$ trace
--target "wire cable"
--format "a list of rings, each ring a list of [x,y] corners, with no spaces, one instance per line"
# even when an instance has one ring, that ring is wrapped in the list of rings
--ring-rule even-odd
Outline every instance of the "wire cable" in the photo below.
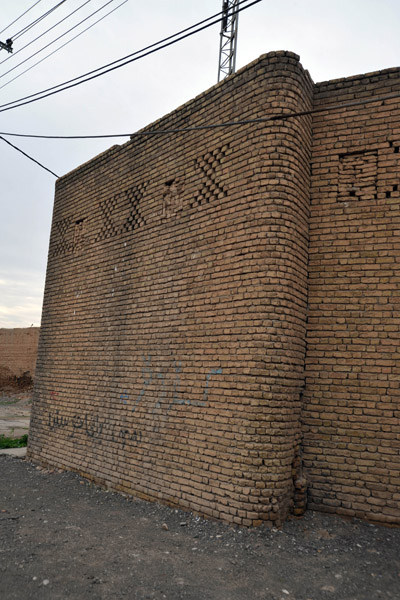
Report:
[[[16,76],[11,79],[1,86],[0,85],[0,89],[2,89],[41,63],[53,55],[87,31],[111,14],[119,8],[124,4],[128,2],[128,0],[124,0],[123,2],[86,28],[66,42],[29,67]]]
[[[303,111],[288,113],[281,113],[255,119],[240,120],[197,126],[180,128],[152,130],[151,129],[139,131],[135,133],[128,133],[93,135],[57,136],[48,135],[30,134],[23,134],[7,132],[0,132],[0,136],[4,135],[16,137],[60,140],[87,139],[96,139],[126,137],[134,138],[135,137],[155,135],[162,135],[206,130],[211,129],[240,126],[251,124],[259,124],[281,120],[284,120],[326,112],[354,107],[393,99],[400,98],[400,91],[385,96],[364,98],[360,100],[326,106],[319,107]]]
[[[0,62],[0,66],[2,64],[11,58],[15,57],[19,53],[32,44],[52,30],[59,25],[69,18],[92,0],[86,0],[83,4],[67,15],[62,19],[46,30],[17,51],[15,52],[7,58]],[[1,76],[3,76],[16,68],[15,66],[14,68],[7,71]],[[64,3],[67,0],[63,0]]]
[[[220,18],[181,36],[181,31],[143,49],[95,70],[69,81],[36,93],[24,98],[1,105],[0,106],[0,112],[4,112],[8,110],[32,103],[87,82],[147,56],[172,45],[212,26],[220,22]],[[232,14],[238,13],[262,1],[263,0],[253,0],[253,2],[235,10]],[[210,17],[182,31],[187,31],[196,27],[200,24],[214,18]],[[102,69],[107,69],[80,81],[76,81],[90,74],[101,70]],[[133,57],[120,64],[114,64],[124,60],[129,57]],[[75,81],[70,86],[66,84]],[[175,39],[170,39],[180,35]],[[116,65],[109,68],[110,65]],[[40,96],[35,99],[34,96]],[[172,40],[168,42],[165,40]]]
[[[140,131],[134,134],[112,134],[85,136],[54,136],[30,134],[22,134],[6,132],[0,132],[0,138],[8,144],[23,154],[28,158],[58,178],[56,174],[7,140],[2,135],[18,137],[46,139],[93,139],[119,137],[134,137],[148,135],[156,135],[176,133],[233,126],[264,123],[270,121],[282,120],[324,112],[329,112],[335,110],[346,108],[350,108],[375,102],[384,102],[389,99],[400,98],[400,91],[392,94],[379,97],[364,98],[360,101],[356,101],[335,105],[291,113],[283,113],[262,118],[228,122],[217,124],[213,124],[165,130],[148,130]]]
[[[53,44],[72,31],[78,27],[83,23],[89,19],[94,15],[105,8],[106,6],[115,1],[116,0],[108,0],[108,2],[96,10],[59,36],[50,42],[32,55],[22,61],[4,73],[0,75],[0,79],[23,64],[30,60],[37,55]],[[87,0],[88,2],[92,0]],[[82,4],[81,9],[83,5]]]
[[[1,141],[2,140],[9,145],[29,159],[38,165],[42,168],[47,171],[53,175],[57,178],[60,177],[52,171],[41,163],[13,144],[4,138],[4,137],[0,136]]]
[[[21,30],[12,36],[10,36],[13,41],[17,39],[23,35],[42,20],[48,16],[49,15],[66,1],[67,0],[61,0],[58,4],[51,9],[50,9],[31,23],[26,26]]]
[[[132,57],[156,46],[188,31],[199,25],[201,25],[223,14],[223,10],[205,19],[196,24],[186,28],[180,31],[146,47],[141,50],[137,51],[110,63],[67,81],[56,85],[41,91],[21,98],[15,101],[13,101],[0,105],[0,108],[26,100],[38,95],[46,93],[64,85],[74,82],[87,76],[98,72],[105,68],[112,66],[128,58]],[[248,0],[242,0],[245,2]]]
[[[0,31],[0,35],[6,30],[13,25],[24,16],[39,3],[43,0],[38,0],[29,8],[13,21],[3,29]]]

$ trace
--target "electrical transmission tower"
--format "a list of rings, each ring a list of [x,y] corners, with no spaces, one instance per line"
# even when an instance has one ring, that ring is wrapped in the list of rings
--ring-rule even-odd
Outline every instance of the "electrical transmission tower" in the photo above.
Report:
[[[218,82],[227,76],[235,72],[238,19],[238,14],[237,10],[239,5],[239,0],[223,0],[220,40]]]

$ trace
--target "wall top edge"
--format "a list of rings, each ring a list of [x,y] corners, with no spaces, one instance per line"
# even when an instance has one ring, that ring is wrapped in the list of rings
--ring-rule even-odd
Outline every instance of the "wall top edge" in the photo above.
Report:
[[[15,331],[19,332],[26,331],[36,331],[40,330],[40,326],[31,326],[33,327],[27,326],[29,327],[8,327],[10,328],[4,327],[0,327],[0,333],[7,332],[11,332]]]
[[[118,144],[114,144],[114,145],[84,162],[79,165],[70,171],[59,177],[56,181],[56,189],[58,184],[68,178],[75,175],[80,171],[92,166],[97,162],[103,159],[108,155],[111,155],[116,152],[122,147]]]
[[[279,51],[273,51],[263,54],[237,71],[183,104],[137,131],[132,133],[131,137],[128,141],[121,144],[116,144],[85,162],[58,178],[56,182],[56,188],[72,178],[76,177],[88,169],[92,169],[96,164],[110,157],[115,153],[119,152],[126,146],[132,143],[138,133],[140,133],[158,128],[175,114],[186,110],[186,111],[214,92],[219,90],[224,86],[228,85],[233,81],[242,77],[248,71],[255,68],[259,64],[271,62],[276,64],[297,63],[302,71],[309,84],[314,85],[307,70],[303,68],[300,62],[300,56],[292,51],[284,50]]]
[[[351,83],[359,80],[361,81],[364,79],[388,77],[392,74],[398,74],[400,77],[400,67],[392,67],[390,68],[364,73],[354,75],[347,77],[338,78],[315,83],[316,92],[318,92],[319,88],[326,87],[337,87],[341,84]]]
[[[132,134],[131,139],[134,138],[136,134],[153,128],[175,113],[184,109],[188,109],[191,105],[196,103],[203,98],[204,98],[214,91],[243,76],[243,74],[252,69],[258,64],[259,64],[277,59],[278,63],[280,58],[284,63],[288,59],[297,62],[307,76],[309,72],[305,70],[300,63],[300,56],[292,51],[284,50],[279,51],[272,51],[261,55],[234,73],[216,84],[205,90],[193,98],[166,114]]]
[[[297,62],[305,77],[308,81],[309,85],[313,86],[316,94],[324,90],[345,87],[352,83],[361,82],[366,79],[375,79],[389,78],[396,75],[400,76],[400,67],[394,67],[366,73],[314,83],[308,71],[304,69],[300,62],[300,56],[292,51],[284,50],[272,51],[263,54],[234,73],[173,110],[133,133],[128,141],[121,144],[114,145],[63,175],[56,182],[56,189],[58,184],[77,176],[86,170],[95,166],[95,164],[109,157],[113,154],[121,151],[123,147],[130,144],[137,134],[158,128],[161,124],[180,111],[186,110],[211,94],[232,82],[233,80],[241,78],[246,72],[260,64],[266,62],[276,62],[276,64],[288,62]]]

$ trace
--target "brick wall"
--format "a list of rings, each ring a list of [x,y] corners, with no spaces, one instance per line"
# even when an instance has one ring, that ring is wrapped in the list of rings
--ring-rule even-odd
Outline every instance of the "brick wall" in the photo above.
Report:
[[[31,384],[35,371],[39,333],[39,327],[32,327],[28,328],[18,328],[12,329],[0,328],[0,388],[5,386],[16,385],[27,385]]]
[[[113,488],[197,511],[204,515],[249,525],[269,519],[279,523],[289,511],[293,494],[292,466],[299,442],[299,401],[304,369],[309,184],[310,118],[270,124],[260,124],[136,138],[123,146],[115,147],[57,181],[29,452],[30,458],[75,470]],[[311,108],[312,83],[293,53],[270,53],[151,126],[152,130],[206,125],[236,119],[255,119],[267,113]]]
[[[291,510],[300,515],[306,504],[306,487],[311,508],[400,524],[399,429],[399,202],[400,114],[398,100],[382,101],[379,97],[400,89],[399,69],[314,85],[293,53],[273,51],[141,132],[198,126],[322,108],[375,96],[377,102],[273,121],[229,127],[137,136],[125,145],[116,146],[57,181],[28,456],[35,461],[73,470],[111,488],[239,524],[256,525],[265,520],[279,524]]]
[[[400,525],[400,287],[400,104],[397,98],[315,115],[313,121],[312,188],[311,197],[309,283],[309,309],[304,407],[304,461],[309,482],[309,507],[316,509]],[[400,92],[400,69],[389,70],[320,84],[315,87],[314,106],[319,107]]]

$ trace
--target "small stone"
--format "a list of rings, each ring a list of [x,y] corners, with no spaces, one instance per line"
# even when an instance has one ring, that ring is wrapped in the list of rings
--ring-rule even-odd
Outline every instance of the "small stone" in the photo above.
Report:
[[[282,589],[282,592],[287,595],[290,595],[290,592],[288,590],[284,589]]]
[[[165,523],[163,523],[162,528],[163,530],[168,531],[169,529],[168,525]]]
[[[46,580],[43,580],[42,584],[45,586],[46,586],[50,583],[48,579],[44,579]]]

